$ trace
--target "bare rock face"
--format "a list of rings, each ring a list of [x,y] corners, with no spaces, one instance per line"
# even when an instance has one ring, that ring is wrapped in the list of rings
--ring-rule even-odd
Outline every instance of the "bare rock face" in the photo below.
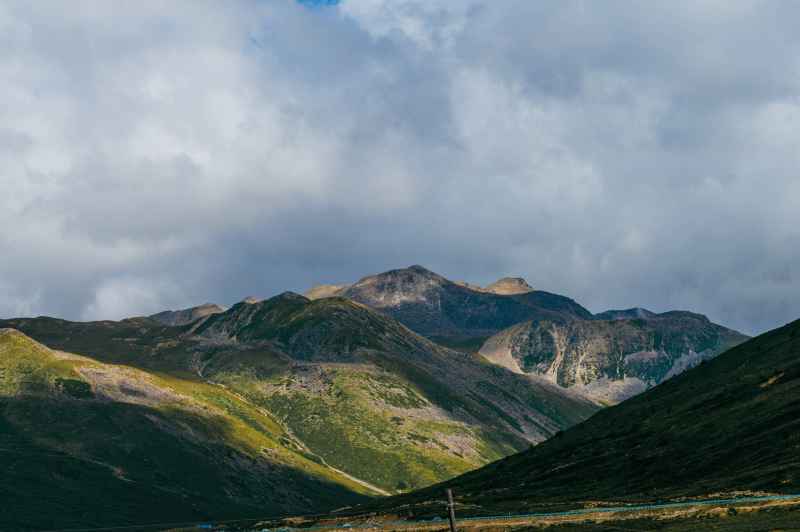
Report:
[[[207,316],[219,313],[224,312],[224,308],[218,305],[210,303],[179,310],[170,310],[151,315],[149,318],[165,325],[174,326],[182,326],[196,321]]]
[[[497,294],[504,295],[522,294],[531,292],[535,289],[529,285],[525,279],[517,277],[504,277],[486,287],[486,291]]]
[[[712,323],[703,315],[677,311],[656,314],[640,308],[630,311],[616,311],[597,315],[609,319],[578,320],[562,323],[547,321],[526,322],[510,327],[487,340],[480,351],[484,357],[515,372],[541,376],[563,387],[572,388],[600,402],[613,404],[643,391],[744,341],[747,337],[737,332]],[[631,316],[647,316],[643,317],[624,317],[626,312]]]

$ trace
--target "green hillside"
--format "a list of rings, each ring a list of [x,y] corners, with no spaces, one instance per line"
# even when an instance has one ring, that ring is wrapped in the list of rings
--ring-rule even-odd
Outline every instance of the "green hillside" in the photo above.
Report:
[[[460,503],[471,513],[519,512],[596,504],[657,500],[746,492],[800,493],[800,320],[749,341],[620,405],[601,411],[587,421],[530,450],[499,461],[441,485],[379,503],[384,509],[439,499],[444,486],[453,487]]]
[[[0,329],[0,498],[3,502],[0,530],[12,530],[104,526],[203,519],[307,512],[311,508],[332,508],[362,500],[371,491],[317,462],[277,421],[218,386],[151,374],[129,367],[104,364],[91,359],[51,350],[12,329]]]
[[[287,293],[262,302],[243,303],[184,327],[167,327],[146,318],[111,322],[76,323],[46,318],[8,320],[0,324],[15,327],[55,348],[85,354],[108,363],[125,364],[169,378],[223,389],[250,407],[266,413],[286,428],[298,450],[318,466],[338,469],[377,489],[376,493],[393,493],[421,487],[458,475],[523,449],[589,417],[598,406],[546,382],[534,380],[488,363],[479,356],[448,350],[416,334],[393,319],[360,304],[339,297],[312,301],[296,294]]]
[[[357,303],[339,297],[314,301],[288,293],[257,304],[238,304],[225,313],[212,316],[194,331],[195,335],[219,341],[224,338],[235,339],[238,345],[263,345],[259,363],[242,363],[242,353],[217,353],[203,369],[203,376],[237,391],[283,420],[306,445],[330,464],[390,492],[420,487],[454,476],[519,450],[585,418],[598,408],[585,400],[568,396],[554,386],[542,385],[482,362],[479,358],[447,350],[408,330],[398,322]],[[263,356],[266,341],[274,351],[270,356]]]

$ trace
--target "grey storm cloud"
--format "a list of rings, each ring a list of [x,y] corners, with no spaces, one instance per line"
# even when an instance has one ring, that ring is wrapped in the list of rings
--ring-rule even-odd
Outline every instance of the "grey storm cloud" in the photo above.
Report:
[[[319,282],[345,282],[386,269],[419,263],[450,277],[483,284],[503,275],[523,275],[536,287],[569,295],[595,311],[632,306],[690,309],[751,334],[800,318],[800,68],[799,3],[774,1],[607,2],[502,0],[344,0],[337,2],[175,2],[165,4],[105,2],[1,2],[0,15],[0,316],[51,315],[74,319],[118,318],[211,301],[228,304],[250,294],[266,296],[288,289],[300,291]]]

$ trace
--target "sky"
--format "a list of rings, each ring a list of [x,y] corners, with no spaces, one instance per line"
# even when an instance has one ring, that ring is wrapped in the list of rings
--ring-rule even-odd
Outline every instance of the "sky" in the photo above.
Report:
[[[536,288],[568,295],[595,312],[611,308],[687,309],[749,334],[758,333],[800,317],[800,57],[800,2],[695,0],[674,2],[482,0],[307,0],[124,2],[37,2],[0,0],[0,313],[1,317],[47,315],[77,320],[116,319],[211,301],[228,305],[248,295],[266,297],[286,290],[303,291],[313,284],[347,282],[388,269],[420,264],[453,279],[485,284],[505,275],[523,276]]]

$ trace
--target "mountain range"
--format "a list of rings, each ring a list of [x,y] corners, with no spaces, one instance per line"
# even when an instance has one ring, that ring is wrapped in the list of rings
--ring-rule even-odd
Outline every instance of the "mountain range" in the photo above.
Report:
[[[545,380],[516,374],[472,354],[442,347],[417,334],[390,317],[345,298],[313,300],[289,292],[267,300],[242,302],[221,313],[210,313],[187,325],[171,326],[146,317],[118,321],[74,322],[45,317],[0,320],[5,348],[0,355],[0,425],[6,445],[0,454],[13,474],[0,479],[0,491],[13,509],[0,518],[0,528],[27,523],[36,528],[137,523],[143,516],[170,521],[324,510],[361,501],[364,496],[386,495],[435,483],[521,450],[589,417],[599,406]],[[77,501],[92,496],[98,506],[88,516]],[[76,477],[79,464],[94,464],[84,480]],[[31,453],[54,458],[50,466],[30,459]],[[54,495],[52,500],[36,500],[43,490]],[[163,509],[159,514],[144,511],[150,505]]]
[[[538,376],[583,395],[602,404],[615,404],[669,378],[746,340],[747,336],[711,322],[704,316],[690,312],[674,311],[657,314],[641,308],[605,311],[595,315],[570,298],[534,289],[522,278],[504,278],[484,288],[462,282],[453,282],[419,265],[366,277],[351,285],[327,285],[312,288],[307,294],[310,298],[344,297],[366,305],[395,318],[416,332],[444,345],[478,352],[487,360],[517,373]]]
[[[449,280],[418,265],[363,278],[352,285],[315,287],[305,296],[289,292],[264,300],[252,297],[226,308],[212,304],[118,321],[74,322],[47,317],[0,320],[0,458],[9,474],[0,480],[0,494],[16,509],[0,517],[0,528],[29,523],[31,527],[125,525],[147,519],[174,521],[330,510],[363,502],[366,498],[408,492],[457,476],[551,439],[609,405],[657,384],[745,339],[742,335],[687,312],[611,311],[594,315],[570,298],[534,289],[521,278],[505,278],[484,288]],[[87,496],[98,502],[88,514],[80,503]]]

